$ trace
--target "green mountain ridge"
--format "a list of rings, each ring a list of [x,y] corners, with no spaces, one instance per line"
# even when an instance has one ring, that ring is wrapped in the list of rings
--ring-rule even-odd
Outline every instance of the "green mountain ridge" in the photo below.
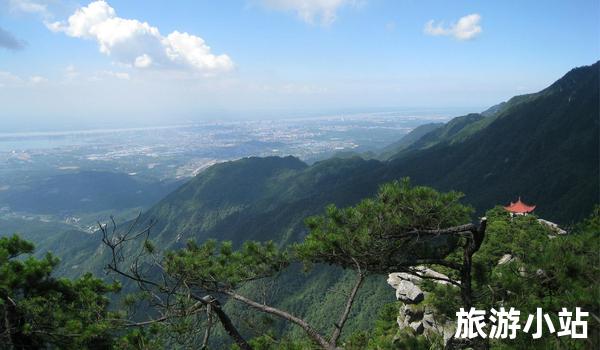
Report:
[[[389,145],[383,149],[377,159],[383,160],[387,160],[409,147],[419,140],[424,136],[435,130],[444,126],[444,123],[427,123],[419,126],[412,130],[395,143]]]
[[[127,174],[102,171],[81,171],[79,172],[49,176],[44,179],[26,182],[8,190],[0,192],[0,206],[7,205],[13,210],[39,214],[65,214],[82,213],[105,210],[121,210],[134,207],[146,207],[156,202],[176,188],[179,182],[163,182],[138,179]]]
[[[598,62],[592,66],[575,69],[548,88],[502,110],[489,125],[465,139],[449,143],[450,139],[470,124],[464,121],[487,120],[479,115],[470,115],[448,123],[441,134],[450,138],[424,149],[418,149],[386,162],[355,157],[346,159],[332,158],[309,166],[292,157],[249,158],[215,165],[170,194],[145,213],[142,221],[154,220],[153,236],[166,248],[174,247],[191,238],[201,241],[211,238],[232,240],[237,243],[250,239],[274,240],[282,244],[299,240],[305,232],[303,221],[305,217],[320,212],[326,204],[350,205],[374,193],[379,184],[406,176],[410,176],[414,183],[432,186],[441,190],[455,189],[466,193],[465,201],[475,206],[479,212],[498,204],[508,203],[520,194],[524,200],[538,205],[537,211],[547,219],[568,224],[586,215],[598,199]]]
[[[446,143],[451,144],[464,141],[472,135],[485,128],[512,108],[520,104],[534,99],[548,92],[553,87],[551,86],[539,92],[515,96],[508,100],[492,106],[480,113],[473,113],[463,116],[456,117],[444,124],[426,124],[416,128],[396,143],[385,148],[382,152],[380,159],[384,160],[393,158],[397,158],[413,152],[410,151],[420,150],[434,146],[440,143]],[[389,151],[395,146],[396,153]]]
[[[520,195],[526,202],[537,204],[537,212],[544,218],[567,225],[587,215],[598,201],[599,156],[598,137],[599,62],[591,66],[576,68],[547,88],[538,93],[516,97],[501,105],[493,113],[471,114],[457,118],[427,133],[386,161],[368,160],[357,157],[328,159],[309,166],[294,157],[247,158],[212,166],[164,198],[141,216],[141,225],[154,222],[151,237],[162,250],[181,247],[189,238],[201,243],[207,239],[232,240],[236,246],[247,240],[272,240],[282,245],[300,240],[306,233],[304,218],[322,212],[327,203],[345,207],[374,194],[380,184],[407,176],[416,184],[431,186],[440,190],[457,190],[466,193],[464,201],[475,206],[479,214],[498,204],[505,204]],[[327,291],[344,289],[350,281],[344,272],[326,267],[318,267],[305,277],[298,268],[281,276],[282,287],[271,296],[270,302],[307,318],[318,327],[330,328],[340,301],[327,296]],[[108,260],[97,233],[80,238],[74,235],[55,240],[64,257],[60,272],[67,275],[76,275],[86,271],[100,273]],[[374,276],[357,300],[354,312],[361,316],[351,320],[345,332],[369,328],[381,305],[395,299],[383,276]],[[65,251],[64,242],[74,241],[76,252]],[[244,313],[231,305],[226,305],[229,311]],[[281,328],[285,332],[297,332],[294,328]]]
[[[441,143],[446,143],[450,144],[462,140],[461,136],[465,129],[471,126],[477,122],[485,118],[483,115],[476,113],[466,115],[454,118],[447,123],[442,127],[436,129],[424,135],[420,139],[413,143],[403,152],[394,156],[393,158],[398,158],[402,155],[413,151],[426,149]]]
[[[389,176],[400,173],[409,176],[418,182],[433,186],[442,190],[455,189],[464,192],[467,196],[465,200],[480,210],[515,199],[520,195],[527,201],[538,204],[538,213],[550,219],[567,224],[585,216],[598,201],[598,110],[599,62],[593,65],[574,69],[549,87],[537,93],[522,97],[516,102],[511,102],[492,118],[483,119],[490,123],[463,141],[448,145],[439,144],[427,149],[412,153],[401,159],[393,161],[388,171]]]

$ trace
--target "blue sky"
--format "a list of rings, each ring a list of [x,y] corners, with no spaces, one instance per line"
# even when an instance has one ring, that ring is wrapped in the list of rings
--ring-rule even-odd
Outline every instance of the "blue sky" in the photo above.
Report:
[[[425,108],[447,111],[476,111],[516,95],[540,90],[574,67],[594,63],[600,55],[600,6],[597,0],[552,1],[283,0],[181,1],[120,0],[88,2],[65,0],[0,0],[0,119],[5,125],[23,123],[32,125],[68,122],[167,122],[198,118],[284,116],[337,111],[380,109]]]

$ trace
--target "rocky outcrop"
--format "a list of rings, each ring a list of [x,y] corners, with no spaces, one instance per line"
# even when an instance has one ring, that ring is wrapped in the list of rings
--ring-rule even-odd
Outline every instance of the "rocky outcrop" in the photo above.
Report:
[[[396,296],[397,300],[401,301],[406,304],[416,304],[421,302],[424,298],[424,294],[422,290],[415,284],[411,280],[411,275],[404,273],[393,273],[388,276],[387,282],[396,290]]]
[[[510,254],[505,254],[498,260],[497,265],[502,265],[510,262],[516,259]]]
[[[567,231],[559,227],[557,224],[541,218],[537,220],[540,224],[544,225],[550,229],[554,234],[558,235],[562,235],[567,234]],[[554,238],[555,237],[549,236],[550,238]]]
[[[445,322],[441,323],[434,317],[435,311],[432,307],[420,304],[425,298],[427,293],[419,287],[423,279],[413,274],[400,272],[389,274],[387,282],[391,286],[396,290],[396,299],[404,304],[400,307],[397,322],[401,329],[411,328],[417,334],[421,334],[428,336],[434,333],[443,337],[446,343],[454,333],[455,327],[454,322]],[[426,267],[418,267],[414,270],[421,276],[436,278],[432,280],[440,284],[446,284],[450,283],[447,276]]]

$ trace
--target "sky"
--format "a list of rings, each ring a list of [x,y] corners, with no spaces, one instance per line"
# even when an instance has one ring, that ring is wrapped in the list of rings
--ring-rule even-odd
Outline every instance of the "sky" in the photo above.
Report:
[[[398,110],[429,110],[441,113],[477,112],[516,95],[539,91],[575,67],[594,63],[600,56],[600,3],[596,0],[546,1],[520,0],[485,1],[441,0],[213,0],[175,1],[130,0],[85,1],[71,0],[0,0],[0,129],[19,128],[32,129],[64,125],[111,125],[164,123],[204,119],[271,118],[360,111]]]

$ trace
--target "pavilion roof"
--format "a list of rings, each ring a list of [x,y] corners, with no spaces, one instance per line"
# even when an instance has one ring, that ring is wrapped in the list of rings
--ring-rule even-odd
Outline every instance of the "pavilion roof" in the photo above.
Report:
[[[533,205],[529,205],[522,202],[520,196],[516,202],[511,202],[510,205],[503,207],[508,211],[514,213],[528,213],[532,212],[535,208],[537,206]]]

